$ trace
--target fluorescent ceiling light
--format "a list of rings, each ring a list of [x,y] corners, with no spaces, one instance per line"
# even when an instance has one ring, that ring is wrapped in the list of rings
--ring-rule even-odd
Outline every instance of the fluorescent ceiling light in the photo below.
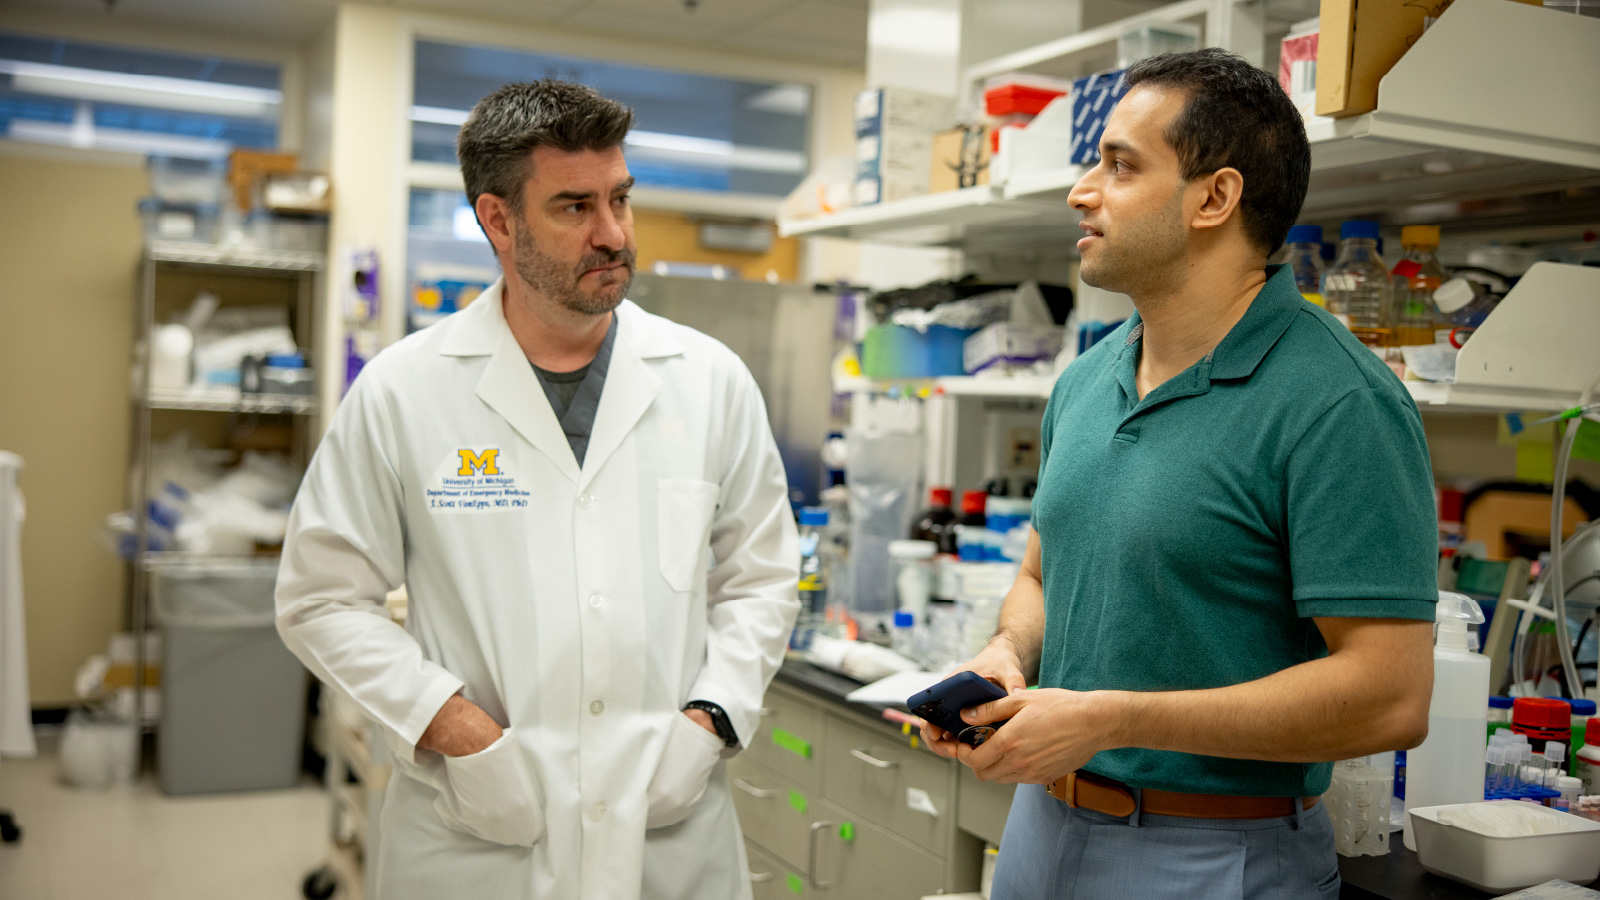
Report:
[[[810,105],[810,92],[805,86],[789,84],[776,86],[753,97],[746,104],[747,109],[794,116],[806,115]]]
[[[629,132],[625,144],[630,154],[651,159],[674,161],[690,165],[726,167],[760,171],[785,172],[804,172],[806,168],[806,155],[800,152],[736,145],[729,141],[639,130]],[[412,121],[460,127],[467,119],[469,112],[438,107],[412,106],[409,113]]]
[[[413,105],[410,109],[410,117],[412,121],[454,126],[459,127],[465,124],[469,115],[469,111],[464,111],[444,108]]]
[[[14,89],[19,92],[171,110],[258,119],[273,117],[282,101],[282,91],[187,79],[140,75],[0,59],[0,71],[11,74]]]
[[[199,159],[224,159],[234,147],[230,142],[197,138],[154,132],[94,127],[83,129],[72,124],[19,119],[13,119],[6,136],[14,140],[104,150]]]

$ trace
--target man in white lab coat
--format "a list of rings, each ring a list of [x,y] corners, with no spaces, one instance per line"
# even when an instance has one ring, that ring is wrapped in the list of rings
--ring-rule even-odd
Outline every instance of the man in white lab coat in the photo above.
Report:
[[[741,839],[721,762],[750,737],[797,610],[797,542],[782,468],[757,385],[725,346],[625,301],[636,259],[628,192],[633,183],[621,147],[633,114],[586,87],[547,81],[505,86],[477,104],[457,141],[467,193],[506,274],[463,311],[379,354],[350,389],[311,465],[294,507],[277,589],[279,629],[288,645],[324,682],[349,695],[380,725],[399,759],[386,793],[373,865],[379,898],[730,898],[750,896]],[[404,629],[383,615],[382,597],[403,582],[410,592],[409,616]]]

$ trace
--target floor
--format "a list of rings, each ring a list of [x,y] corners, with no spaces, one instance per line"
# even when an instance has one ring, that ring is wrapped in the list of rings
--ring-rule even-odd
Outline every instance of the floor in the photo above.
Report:
[[[0,807],[14,811],[25,832],[19,844],[0,844],[0,898],[15,900],[292,900],[299,897],[302,878],[325,861],[329,840],[329,801],[318,783],[308,778],[301,786],[288,790],[227,795],[167,797],[149,774],[140,782],[95,793],[61,785],[54,752],[43,747],[37,759],[0,761]]]

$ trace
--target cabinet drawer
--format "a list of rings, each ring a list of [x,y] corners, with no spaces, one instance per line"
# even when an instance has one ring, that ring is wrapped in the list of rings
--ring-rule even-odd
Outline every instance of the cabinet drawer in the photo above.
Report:
[[[875,825],[861,820],[833,803],[821,801],[812,816],[811,828],[816,869],[807,883],[817,895],[844,900],[915,900],[944,889],[943,864],[939,858]]]
[[[753,842],[746,840],[746,849],[752,892],[752,900],[783,900],[792,896],[791,882],[804,886],[803,877]]]
[[[958,773],[957,802],[958,827],[987,841],[998,846],[1005,826],[1017,785],[981,782],[970,770],[963,766]]]
[[[815,791],[821,787],[820,766],[817,756],[823,736],[822,715],[816,705],[770,689],[765,697],[757,734],[745,754],[777,773],[790,779],[805,789]]]
[[[826,721],[823,755],[825,796],[864,819],[884,827],[930,851],[942,854],[948,829],[953,826],[955,812],[951,788],[951,764],[946,760],[871,732],[830,715]]]
[[[742,831],[746,837],[795,871],[804,874],[808,861],[809,815],[818,798],[791,781],[740,754],[727,763],[734,805]]]

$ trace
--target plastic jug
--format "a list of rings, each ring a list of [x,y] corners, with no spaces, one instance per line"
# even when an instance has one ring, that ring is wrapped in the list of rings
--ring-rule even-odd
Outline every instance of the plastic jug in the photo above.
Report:
[[[1479,604],[1463,594],[1440,591],[1436,614],[1433,690],[1429,710],[1429,734],[1423,744],[1407,753],[1404,842],[1408,849],[1415,849],[1410,812],[1413,808],[1482,801],[1484,797],[1487,708],[1491,664],[1487,658],[1468,649],[1468,624],[1485,622]]]

